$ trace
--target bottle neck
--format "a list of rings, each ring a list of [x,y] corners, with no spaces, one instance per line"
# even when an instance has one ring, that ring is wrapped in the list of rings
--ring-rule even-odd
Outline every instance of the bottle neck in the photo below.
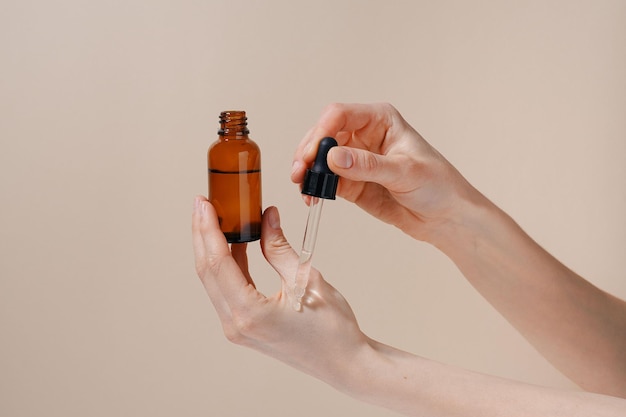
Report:
[[[220,113],[220,128],[218,131],[219,138],[230,139],[247,139],[248,137],[249,131],[247,127],[247,119],[245,111],[224,111]]]

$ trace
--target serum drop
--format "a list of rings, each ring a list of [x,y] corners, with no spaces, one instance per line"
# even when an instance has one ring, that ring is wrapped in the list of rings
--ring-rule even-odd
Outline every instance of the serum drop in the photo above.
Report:
[[[261,231],[262,204],[261,191],[261,165],[260,150],[256,143],[248,137],[247,119],[245,111],[225,111],[220,114],[220,128],[218,132],[218,140],[209,147],[207,158],[208,166],[209,200],[216,209],[221,229],[229,243],[239,243],[248,242],[260,239]]]

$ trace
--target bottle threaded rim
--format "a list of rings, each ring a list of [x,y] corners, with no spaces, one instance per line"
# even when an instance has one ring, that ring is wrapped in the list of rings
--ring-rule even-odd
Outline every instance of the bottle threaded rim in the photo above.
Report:
[[[246,135],[249,133],[249,129],[247,127],[247,117],[245,111],[237,110],[231,110],[227,111],[222,111],[219,118],[220,124],[220,128],[218,131],[218,135]]]

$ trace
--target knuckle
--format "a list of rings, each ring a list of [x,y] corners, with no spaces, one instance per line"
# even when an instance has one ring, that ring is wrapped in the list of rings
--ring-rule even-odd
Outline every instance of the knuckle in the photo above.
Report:
[[[198,225],[198,229],[201,235],[204,235],[211,234],[213,231],[209,222],[207,221],[200,221]]]
[[[220,272],[222,264],[223,258],[222,256],[212,255],[214,254],[209,254],[209,255],[206,260],[204,267],[205,270],[209,272],[214,276],[218,276]]]
[[[345,105],[340,103],[332,103],[325,106],[318,122],[327,127],[341,125],[343,120],[345,119]]]
[[[195,269],[198,276],[202,277],[205,273],[207,268],[206,267],[206,263],[204,260],[200,260],[198,258],[195,262]]]
[[[381,107],[388,112],[393,113],[397,113],[397,108],[396,110],[395,106],[388,102],[384,102],[380,103]]]
[[[370,172],[374,172],[378,168],[379,164],[378,160],[374,154],[368,152],[366,153],[361,153],[359,159],[359,165],[361,169]]]
[[[281,255],[282,254],[289,253],[292,249],[289,243],[283,235],[279,235],[281,236],[276,236],[270,239],[268,243],[269,243],[269,248],[273,254]]]
[[[206,253],[205,256],[195,258],[195,269],[197,274],[203,281],[212,277],[217,277],[220,273],[222,268],[223,262],[223,256],[219,256],[214,254]]]
[[[328,115],[338,113],[342,111],[343,111],[343,105],[340,103],[334,102],[326,105],[323,109],[322,114],[324,115]]]
[[[380,113],[381,119],[386,125],[391,126],[404,120],[399,112],[395,106],[387,102],[383,102],[385,103],[380,103],[381,111]]]
[[[230,322],[228,326],[225,326],[224,331],[226,337],[230,342],[241,345],[245,343],[247,340],[254,339],[258,328],[259,321],[256,316],[249,311],[241,311],[233,310]]]
[[[239,332],[236,326],[235,326],[231,323],[232,324],[227,324],[223,325],[223,329],[224,333],[225,336],[228,341],[234,344],[240,345],[243,344],[244,339],[243,335]]]

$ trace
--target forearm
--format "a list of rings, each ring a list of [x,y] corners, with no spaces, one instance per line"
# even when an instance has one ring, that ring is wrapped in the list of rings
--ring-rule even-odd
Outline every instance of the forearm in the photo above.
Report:
[[[477,198],[475,202],[466,204],[465,215],[450,225],[446,233],[441,233],[436,245],[452,259],[475,288],[560,370],[583,388],[607,394],[626,397],[626,304],[595,287],[567,268],[537,244],[507,215],[485,199]]]
[[[367,349],[363,349],[355,356],[349,383],[343,385],[344,391],[358,399],[412,416],[504,416],[530,416],[534,417],[549,416],[621,416],[626,406],[626,401],[612,397],[580,392],[570,392],[544,388],[471,372],[435,362],[371,341]]]

